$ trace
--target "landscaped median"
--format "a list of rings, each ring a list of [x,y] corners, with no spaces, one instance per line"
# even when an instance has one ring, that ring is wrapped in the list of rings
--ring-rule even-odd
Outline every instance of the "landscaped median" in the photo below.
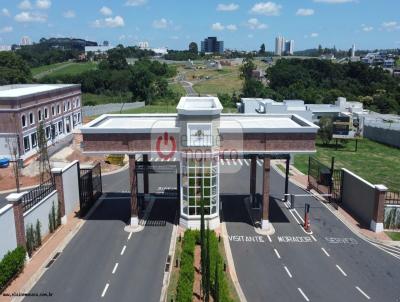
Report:
[[[203,284],[207,278],[202,272],[201,258],[201,232],[196,230],[186,230],[183,237],[178,240],[176,250],[176,259],[179,265],[174,267],[172,271],[171,281],[168,291],[168,296],[167,301],[185,302],[194,301],[203,301],[204,295]],[[208,241],[209,268],[203,270],[208,272],[210,295],[210,301],[239,301],[232,282],[230,279],[226,265],[223,242],[221,242],[214,231],[208,230],[204,234]]]

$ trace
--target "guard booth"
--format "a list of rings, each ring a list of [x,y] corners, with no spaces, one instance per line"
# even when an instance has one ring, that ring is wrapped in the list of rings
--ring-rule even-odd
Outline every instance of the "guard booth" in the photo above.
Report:
[[[149,164],[137,160],[137,155],[160,162],[170,162],[174,159],[180,163],[177,183],[179,190],[180,225],[189,228],[200,228],[200,201],[204,200],[206,212],[205,218],[210,228],[216,228],[220,222],[219,196],[220,158],[251,158],[253,169],[248,182],[253,183],[256,177],[254,165],[257,158],[262,160],[263,191],[262,195],[261,228],[269,229],[269,186],[270,160],[280,155],[288,158],[289,154],[306,154],[315,153],[315,138],[319,127],[294,114],[277,115],[222,114],[223,108],[217,97],[182,97],[177,107],[177,114],[155,114],[103,115],[81,128],[83,152],[87,154],[129,154],[131,197],[131,226],[138,226],[138,213],[139,207],[138,196],[138,174],[152,173]],[[144,176],[144,189],[149,190],[148,176]],[[256,188],[250,190],[253,197]]]

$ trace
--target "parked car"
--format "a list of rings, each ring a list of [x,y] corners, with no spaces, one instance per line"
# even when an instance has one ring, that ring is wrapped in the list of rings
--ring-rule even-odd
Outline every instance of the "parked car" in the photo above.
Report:
[[[6,158],[1,158],[0,161],[0,168],[7,168],[9,166],[10,160]]]

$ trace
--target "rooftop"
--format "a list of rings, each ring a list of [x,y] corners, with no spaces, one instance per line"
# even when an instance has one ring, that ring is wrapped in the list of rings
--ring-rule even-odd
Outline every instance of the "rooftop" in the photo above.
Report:
[[[218,98],[214,97],[182,97],[179,102],[177,108],[178,114],[187,115],[217,115],[222,112],[223,108]]]
[[[33,95],[49,92],[57,90],[77,86],[75,87],[79,87],[79,85],[73,84],[19,84],[15,85],[8,85],[0,86],[0,98],[16,98]]]

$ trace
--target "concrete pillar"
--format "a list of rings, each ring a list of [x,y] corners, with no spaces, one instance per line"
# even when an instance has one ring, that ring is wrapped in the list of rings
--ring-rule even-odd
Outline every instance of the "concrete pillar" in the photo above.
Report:
[[[148,156],[149,155],[145,154],[143,156],[143,163],[145,168],[143,174],[143,178],[144,194],[149,194],[149,175],[148,170],[149,166]]]
[[[250,200],[252,205],[254,206],[255,199],[256,195],[256,184],[257,160],[256,156],[252,155],[251,157],[250,174]]]
[[[13,205],[13,210],[15,223],[16,237],[17,245],[20,246],[26,247],[25,228],[24,223],[22,198],[25,194],[27,192],[22,192],[24,193],[12,193],[6,197],[7,201]]]
[[[370,229],[375,232],[382,232],[384,229],[383,225],[384,221],[384,211],[385,199],[385,195],[388,189],[386,186],[382,185],[375,185],[375,198],[374,209],[373,218],[371,221],[370,225]]]
[[[270,181],[270,159],[268,158],[264,158],[263,173],[263,204],[262,209],[261,228],[264,229],[269,229],[270,225],[269,224],[269,203]]]
[[[61,168],[53,168],[51,171],[54,177],[55,186],[57,191],[58,197],[58,206],[60,210],[61,216],[61,222],[64,226],[67,222],[67,217],[65,213],[65,204],[64,193],[63,180],[62,175],[63,173]]]
[[[137,181],[136,168],[136,164],[135,155],[129,155],[129,164],[130,184],[130,188],[131,210],[131,221],[130,225],[135,227],[139,225],[138,214],[139,213],[137,195]]]

